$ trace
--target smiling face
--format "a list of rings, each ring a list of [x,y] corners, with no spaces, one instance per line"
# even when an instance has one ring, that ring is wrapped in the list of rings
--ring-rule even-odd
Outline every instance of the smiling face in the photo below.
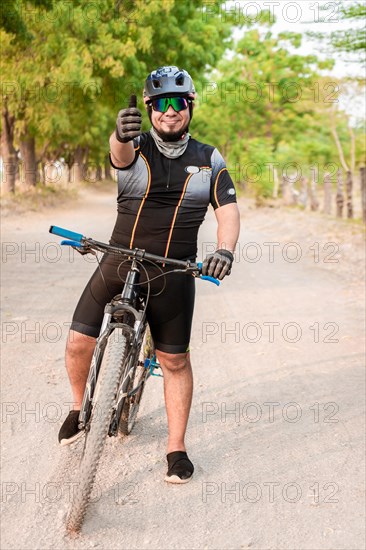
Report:
[[[190,120],[190,115],[189,108],[178,112],[174,111],[173,107],[170,105],[167,111],[164,113],[152,110],[151,113],[151,121],[153,126],[157,132],[164,141],[178,141],[185,132],[187,131]]]

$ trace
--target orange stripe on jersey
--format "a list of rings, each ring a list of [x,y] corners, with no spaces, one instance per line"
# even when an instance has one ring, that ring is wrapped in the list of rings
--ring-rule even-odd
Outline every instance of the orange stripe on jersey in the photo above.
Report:
[[[170,243],[175,223],[178,211],[182,201],[189,181],[193,174],[190,174],[187,178],[184,184],[183,190],[179,201],[177,207],[175,208],[175,212],[173,218],[169,234],[166,248],[164,257],[167,257],[170,245]]]
[[[142,208],[149,192],[151,183],[151,173],[149,164],[145,156],[140,152],[140,156],[144,161],[146,165],[148,172],[148,182],[147,189],[140,205],[136,218],[132,232],[131,236],[130,245],[130,249],[132,249],[135,233],[139,219]]]
[[[220,206],[217,196],[217,185],[219,177],[222,172],[226,170],[227,172],[227,168],[226,167],[222,169],[221,169],[218,174],[214,185],[214,194],[215,200],[218,206],[219,208]]]

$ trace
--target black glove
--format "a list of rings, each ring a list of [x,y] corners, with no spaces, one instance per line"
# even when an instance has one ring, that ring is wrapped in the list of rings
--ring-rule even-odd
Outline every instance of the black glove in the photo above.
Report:
[[[140,135],[141,135],[141,130],[142,118],[140,110],[136,106],[136,95],[131,95],[129,103],[129,108],[120,110],[117,117],[116,126],[116,133],[115,131],[116,139],[120,142],[125,143]]]
[[[224,249],[219,249],[213,254],[207,255],[203,263],[202,268],[202,274],[205,275],[211,276],[220,280],[222,280],[226,275],[230,275],[232,265],[234,258],[233,254],[229,251]]]

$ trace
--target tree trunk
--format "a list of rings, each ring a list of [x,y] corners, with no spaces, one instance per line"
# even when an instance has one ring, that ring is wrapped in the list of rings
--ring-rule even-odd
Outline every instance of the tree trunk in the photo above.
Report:
[[[366,167],[361,167],[360,169],[361,183],[361,192],[362,212],[362,218],[364,223],[366,223]]]
[[[112,179],[111,171],[111,167],[109,157],[109,155],[106,155],[105,159],[104,168],[105,175],[105,179]]]
[[[328,172],[324,176],[324,208],[323,212],[326,214],[331,214],[332,189],[332,185],[331,176]]]
[[[23,134],[20,138],[20,150],[22,162],[22,182],[25,188],[27,189],[35,187],[37,182],[37,166],[35,150],[35,139],[27,134]]]
[[[2,121],[1,144],[1,154],[3,162],[2,188],[2,192],[7,193],[14,193],[15,189],[15,184],[18,167],[18,163],[17,154],[13,143],[14,133],[15,117],[10,115],[5,102],[2,112]]]
[[[88,179],[89,161],[89,147],[87,146],[85,147],[84,148],[84,153],[83,172],[83,179],[86,180]]]
[[[96,169],[96,180],[97,182],[102,181],[102,168],[99,164]]]
[[[72,166],[73,176],[72,181],[78,184],[85,180],[85,166],[84,162],[86,150],[87,149],[80,146],[77,146],[74,153],[73,165]]]
[[[44,161],[40,160],[37,164],[39,181],[43,186],[46,185],[45,170],[45,165]]]
[[[347,173],[347,181],[346,185],[347,193],[347,218],[352,220],[353,216],[353,208],[352,191],[353,185],[352,174],[349,170]]]
[[[336,196],[337,214],[336,212],[337,217],[342,218],[343,214],[344,199],[343,190],[342,171],[339,169],[337,173],[337,192]]]
[[[317,171],[313,169],[312,173],[312,177],[310,181],[309,182],[309,187],[310,205],[311,211],[317,211],[319,208],[319,202],[317,198]]]

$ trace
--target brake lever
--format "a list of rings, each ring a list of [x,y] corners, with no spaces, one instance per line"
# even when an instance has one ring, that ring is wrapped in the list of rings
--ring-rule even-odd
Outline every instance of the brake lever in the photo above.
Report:
[[[65,240],[61,241],[61,245],[68,246],[69,246],[75,250],[80,254],[83,256],[87,254],[91,254],[96,256],[96,252],[90,248],[76,241],[74,241],[67,239],[69,240]]]
[[[80,248],[82,247],[70,246],[75,250],[79,253],[79,254],[83,256],[87,254],[97,255],[96,254],[96,252],[90,249],[84,248],[86,247]]]
[[[200,272],[198,275],[198,278],[209,281],[213,283],[217,286],[220,286],[220,281],[217,279],[211,276],[206,275],[202,275]],[[202,262],[198,262],[197,265],[198,269],[201,270],[202,268]]]

